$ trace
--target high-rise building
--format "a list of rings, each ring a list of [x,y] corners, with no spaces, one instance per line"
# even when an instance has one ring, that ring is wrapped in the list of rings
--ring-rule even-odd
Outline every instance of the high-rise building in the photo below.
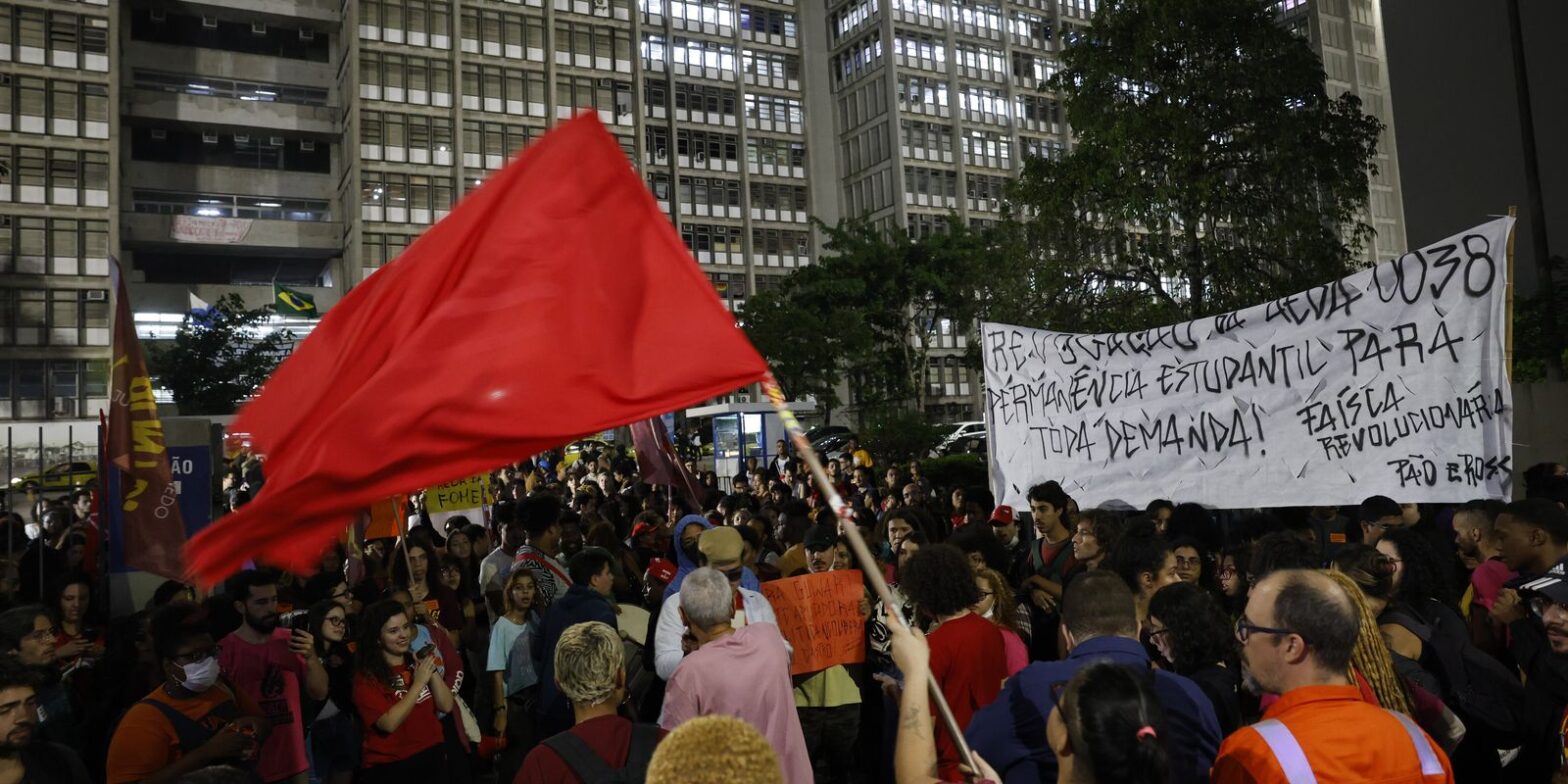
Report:
[[[110,1],[42,2],[0,2],[0,419],[76,418],[96,411],[106,401],[110,334],[109,261],[117,222],[113,193],[116,170],[114,37]]]
[[[1374,158],[1377,171],[1370,179],[1368,209],[1363,218],[1376,231],[1376,237],[1363,249],[1363,261],[1373,262],[1398,255],[1406,250],[1406,235],[1383,24],[1382,0],[1279,0],[1274,4],[1282,25],[1305,38],[1323,61],[1326,86],[1331,97],[1351,92],[1361,98],[1363,111],[1381,121],[1385,128],[1378,141]]]
[[[726,303],[734,309],[821,253],[808,215],[830,222],[858,214],[922,237],[952,213],[977,226],[998,218],[1004,185],[1029,155],[1059,155],[1071,142],[1062,106],[1040,86],[1055,70],[1063,41],[1088,25],[1097,0],[708,0],[18,0],[0,3],[0,196],[0,419],[67,419],[93,416],[107,392],[109,256],[124,261],[142,335],[170,337],[192,303],[238,293],[252,308],[272,302],[273,282],[311,293],[322,310],[398,254],[521,146],[582,106],[595,110],[619,140]],[[1391,124],[1377,0],[1281,0],[1280,18],[1323,52],[1331,90],[1357,90],[1372,113]],[[967,326],[943,321],[928,379],[929,415],[952,421],[977,417],[979,381],[963,364]],[[1386,255],[1404,245],[1392,127],[1382,141],[1370,212],[1380,237],[1369,256]],[[279,319],[275,326],[306,333],[309,321]]]
[[[5,80],[0,116],[0,242],[7,243],[0,360],[0,419],[88,418],[102,405],[108,349],[108,257],[124,261],[141,335],[168,339],[193,303],[237,293],[251,308],[271,303],[274,283],[311,293],[321,311],[329,309],[347,289],[388,262],[523,145],[580,108],[596,110],[638,168],[728,306],[736,308],[818,254],[808,215],[834,215],[834,189],[813,193],[806,117],[801,28],[793,0],[689,2],[682,0],[214,0],[25,0],[0,4],[0,77]],[[276,318],[274,326],[307,334],[309,320]]]

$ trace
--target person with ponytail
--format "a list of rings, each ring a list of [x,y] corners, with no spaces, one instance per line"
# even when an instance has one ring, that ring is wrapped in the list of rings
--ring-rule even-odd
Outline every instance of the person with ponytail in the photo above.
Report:
[[[1046,734],[1059,762],[1058,782],[1072,784],[1163,784],[1170,780],[1171,766],[1166,746],[1166,719],[1164,710],[1152,690],[1147,674],[1110,662],[1096,662],[1080,670],[1066,685],[1047,723]]]

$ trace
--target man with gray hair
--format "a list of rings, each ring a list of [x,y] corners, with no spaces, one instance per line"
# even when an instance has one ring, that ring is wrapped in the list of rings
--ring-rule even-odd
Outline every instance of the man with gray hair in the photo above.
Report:
[[[732,626],[735,603],[734,589],[724,574],[706,566],[689,573],[680,590],[679,613],[700,647],[682,660],[668,683],[661,726],[670,730],[698,716],[725,715],[741,719],[758,729],[778,753],[785,781],[791,784],[812,784],[813,773],[794,700],[788,652],[778,628],[770,623],[753,623],[737,629]]]
[[[664,731],[653,725],[634,724],[616,713],[626,694],[626,674],[622,641],[616,629],[602,622],[594,621],[575,624],[563,631],[554,651],[554,682],[572,705],[576,726],[548,739],[529,753],[515,781],[557,784],[581,784],[612,781],[643,782],[650,759]]]

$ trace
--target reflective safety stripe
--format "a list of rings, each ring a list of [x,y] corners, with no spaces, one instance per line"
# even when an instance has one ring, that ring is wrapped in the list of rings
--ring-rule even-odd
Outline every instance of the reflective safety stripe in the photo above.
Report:
[[[1278,720],[1266,720],[1256,724],[1252,727],[1263,738],[1279,764],[1288,784],[1316,784],[1316,778],[1301,747],[1288,728]]]
[[[1444,775],[1444,768],[1429,740],[1415,722],[1407,715],[1394,711],[1390,711],[1400,722],[1410,737],[1414,745],[1421,764],[1421,772],[1423,776]]]

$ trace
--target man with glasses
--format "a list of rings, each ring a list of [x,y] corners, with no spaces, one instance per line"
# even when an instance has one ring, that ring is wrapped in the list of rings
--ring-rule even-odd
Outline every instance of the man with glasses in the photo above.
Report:
[[[1406,525],[1404,511],[1400,504],[1386,496],[1377,495],[1366,498],[1360,505],[1358,509],[1362,534],[1362,542],[1370,546],[1375,546],[1387,530]]]
[[[1114,572],[1098,570],[1083,573],[1072,580],[1062,602],[1062,631],[1068,647],[1068,657],[1060,661],[1036,661],[1007,681],[997,699],[974,714],[965,735],[971,747],[1000,773],[1004,784],[1033,784],[1057,779],[1058,761],[1046,738],[1046,721],[1056,705],[1057,692],[1079,671],[1093,662],[1108,661],[1142,672],[1152,679],[1153,690],[1167,712],[1171,781],[1177,784],[1199,784],[1206,781],[1222,736],[1211,702],[1191,679],[1170,672],[1153,669],[1147,651],[1138,639],[1139,626],[1135,601],[1130,588]]]
[[[180,780],[186,774],[212,765],[229,764],[250,768],[271,727],[253,701],[220,677],[216,645],[209,630],[207,612],[192,603],[174,602],[155,612],[149,624],[155,652],[167,680],[123,715],[111,740],[107,762],[107,784],[164,784]]]
[[[0,653],[30,670],[37,679],[34,685],[40,714],[35,729],[41,738],[58,742],[73,743],[77,741],[77,723],[68,684],[62,680],[54,664],[55,650],[52,622],[41,605],[23,605],[0,613]]]
[[[1454,782],[1449,760],[1438,745],[1409,717],[1366,702],[1349,675],[1351,658],[1360,630],[1360,618],[1350,597],[1331,579],[1319,571],[1288,569],[1275,572],[1256,583],[1236,627],[1245,680],[1255,691],[1281,695],[1264,713],[1263,722],[1235,731],[1221,746],[1211,777],[1216,784],[1326,782]]]

